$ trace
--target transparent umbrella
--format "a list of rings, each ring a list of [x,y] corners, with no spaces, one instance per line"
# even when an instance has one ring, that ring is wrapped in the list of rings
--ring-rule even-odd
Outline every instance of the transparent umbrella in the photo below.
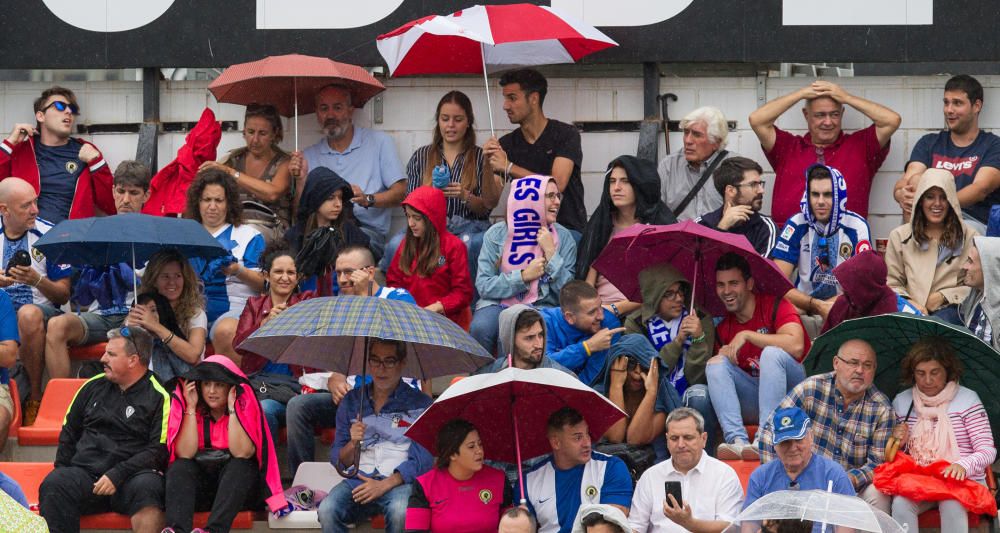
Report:
[[[858,497],[817,490],[800,491],[786,490],[770,493],[757,500],[741,513],[724,532],[728,533],[743,532],[756,533],[761,530],[761,524],[766,520],[779,520],[788,519],[812,521],[815,525],[814,531],[824,530],[828,532],[839,532],[903,533],[906,529],[887,514],[874,508]]]

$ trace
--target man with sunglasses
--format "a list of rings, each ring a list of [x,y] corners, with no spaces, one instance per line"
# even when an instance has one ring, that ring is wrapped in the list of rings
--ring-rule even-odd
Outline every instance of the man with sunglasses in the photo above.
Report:
[[[723,199],[723,204],[720,208],[700,216],[694,220],[705,226],[725,232],[744,235],[758,253],[766,257],[775,245],[777,230],[772,218],[760,214],[766,183],[762,178],[763,170],[759,164],[749,158],[737,156],[727,159],[720,164],[713,174],[713,184]]]
[[[840,171],[835,168],[817,163],[805,171],[806,189],[800,202],[800,212],[789,218],[771,254],[775,262],[788,278],[798,267],[798,279],[794,288],[784,296],[805,314],[818,315],[825,319],[841,289],[832,272],[834,267],[861,252],[872,249],[869,225],[861,215],[846,209],[847,193],[846,181]]]
[[[886,513],[890,513],[890,498],[877,491],[872,483],[874,468],[884,462],[885,447],[895,424],[895,415],[889,399],[873,385],[877,364],[875,350],[865,340],[853,339],[842,344],[833,360],[833,372],[811,376],[795,386],[781,402],[772,419],[761,422],[760,441],[761,461],[766,462],[773,459],[776,451],[781,459],[780,441],[781,411],[790,408],[802,409],[812,421],[813,452],[837,462],[845,469],[857,495]]]
[[[841,465],[820,453],[814,452],[814,433],[820,430],[811,427],[813,422],[804,410],[798,407],[777,409],[774,414],[774,423],[773,437],[779,461],[773,461],[756,468],[748,480],[746,497],[743,504],[743,509],[747,508],[764,495],[781,490],[815,490],[826,491],[832,481],[832,493],[854,496],[855,492],[850,480]],[[742,528],[742,532],[757,532],[756,525],[745,521]]]
[[[762,149],[775,172],[774,192],[771,214],[777,220],[788,220],[796,211],[796,204],[806,186],[802,178],[805,170],[815,163],[827,164],[840,169],[847,178],[847,186],[850,193],[847,208],[867,218],[870,192],[874,177],[888,154],[890,139],[901,123],[901,117],[889,108],[849,93],[839,86],[827,81],[815,81],[801,89],[769,101],[749,115],[749,123],[760,141]],[[798,102],[805,100],[802,112],[809,131],[803,135],[795,135],[775,126],[777,119]],[[852,133],[844,133],[842,127],[846,104],[860,112],[874,124]]]
[[[111,511],[129,515],[133,530],[139,532],[160,531],[163,526],[164,488],[163,472],[167,459],[167,420],[170,400],[169,395],[148,368],[153,346],[153,336],[142,328],[131,326],[109,331],[106,350],[101,360],[105,372],[87,381],[80,389],[69,406],[59,440],[54,470],[48,474],[39,489],[39,510],[53,533],[80,531],[80,516]]]
[[[333,463],[345,468],[352,467],[359,447],[358,477],[342,480],[332,488],[319,506],[318,517],[325,533],[347,533],[352,524],[377,514],[385,514],[386,533],[400,533],[404,531],[406,511],[413,481],[432,467],[433,459],[428,451],[405,436],[405,431],[433,401],[430,397],[401,381],[408,353],[404,342],[371,338],[368,367],[373,383],[365,389],[352,389],[343,399],[337,411],[335,437],[330,456]],[[362,421],[357,420],[359,410],[363,411]],[[362,390],[366,390],[366,397],[362,397]]]
[[[30,183],[38,194],[39,217],[53,225],[67,218],[85,218],[97,215],[99,210],[106,214],[116,213],[112,190],[113,177],[106,160],[94,145],[82,139],[70,137],[79,109],[74,93],[66,88],[55,86],[45,90],[34,102],[36,125],[16,123],[10,134],[0,145],[0,179],[17,176]]]

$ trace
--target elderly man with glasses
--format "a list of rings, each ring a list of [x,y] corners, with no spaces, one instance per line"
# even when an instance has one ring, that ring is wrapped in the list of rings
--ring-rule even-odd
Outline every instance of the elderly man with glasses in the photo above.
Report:
[[[834,371],[810,377],[799,384],[782,400],[773,418],[763,425],[760,440],[762,462],[773,459],[778,440],[776,426],[780,422],[778,414],[782,408],[796,407],[802,409],[813,421],[814,452],[837,462],[845,469],[858,495],[874,506],[886,512],[890,512],[890,499],[876,490],[872,483],[874,468],[884,461],[885,448],[896,421],[890,400],[872,385],[877,367],[875,352],[871,345],[859,338],[843,343],[833,361]]]
[[[713,174],[714,186],[723,199],[723,205],[718,209],[701,215],[695,221],[703,225],[720,231],[744,235],[758,253],[766,258],[776,244],[777,230],[772,218],[759,214],[762,207],[766,183],[762,178],[763,169],[757,162],[745,157],[732,157],[722,162]]]

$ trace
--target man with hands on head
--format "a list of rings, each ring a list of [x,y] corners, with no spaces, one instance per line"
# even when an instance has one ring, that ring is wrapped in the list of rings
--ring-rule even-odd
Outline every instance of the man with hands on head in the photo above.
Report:
[[[405,431],[432,402],[430,397],[402,382],[402,372],[406,365],[407,350],[405,344],[399,341],[371,339],[370,345],[369,368],[373,381],[369,387],[348,391],[337,411],[336,435],[331,452],[331,462],[349,468],[359,454],[357,478],[343,480],[331,489],[320,505],[317,515],[325,533],[346,533],[351,525],[366,517],[384,513],[387,533],[403,533],[412,482],[432,467],[433,458],[428,451],[405,436]],[[362,421],[356,420],[360,409],[364,412]],[[366,391],[366,397],[362,397],[362,390]]]
[[[901,123],[901,117],[889,108],[849,93],[834,83],[818,80],[800,89],[768,102],[749,115],[749,122],[775,172],[774,194],[771,214],[776,220],[784,221],[796,213],[805,187],[802,177],[809,166],[820,163],[839,169],[847,180],[848,198],[847,209],[867,218],[870,192],[874,177],[888,154],[890,139]],[[798,102],[805,100],[802,111],[809,131],[800,137],[775,126],[777,119]],[[852,107],[874,122],[869,127],[850,133],[843,133],[842,126],[845,105]]]
[[[406,195],[406,176],[391,138],[383,132],[357,126],[353,122],[353,97],[348,87],[332,83],[316,92],[316,117],[326,138],[302,151],[293,152],[289,165],[289,173],[296,178],[294,202],[297,206],[310,168],[326,167],[345,177],[351,184],[353,195],[351,201],[364,209],[354,211],[360,227],[369,237],[373,253],[380,259],[383,254],[391,220],[391,208],[398,207]]]
[[[346,375],[333,371],[327,381],[327,392],[295,395],[286,406],[287,443],[291,472],[296,471],[300,463],[314,461],[315,451],[314,428],[333,429],[338,405],[350,389]],[[335,261],[335,272],[341,295],[378,297],[393,300],[401,300],[417,305],[407,290],[380,286],[375,278],[375,261],[372,252],[366,247],[359,245],[350,245],[340,250]]]
[[[85,218],[97,215],[95,207],[106,214],[115,214],[115,209],[112,194],[112,175],[106,160],[94,145],[81,139],[70,137],[75,122],[80,110],[74,93],[66,88],[54,86],[42,92],[34,102],[36,124],[16,123],[8,136],[0,145],[0,180],[16,175],[28,182],[39,196],[38,206],[41,218],[55,224],[67,218]]]
[[[78,532],[81,515],[115,511],[130,516],[133,530],[139,532],[160,532],[163,526],[164,490],[163,472],[168,455],[166,444],[170,397],[148,368],[154,338],[142,328],[133,326],[110,331],[105,354],[100,358],[105,372],[87,381],[77,393],[69,407],[59,439],[54,470],[48,474],[39,489],[39,510],[53,533]]]
[[[38,412],[42,395],[42,375],[45,362],[44,356],[47,324],[49,319],[62,313],[58,308],[69,300],[71,288],[70,279],[73,270],[67,265],[50,265],[42,254],[32,246],[52,226],[39,218],[38,198],[34,188],[27,182],[19,178],[11,177],[0,181],[0,221],[2,225],[0,236],[3,251],[0,275],[0,288],[9,295],[16,311],[19,335],[21,339],[20,357],[30,381],[30,395],[24,409],[24,425],[32,425]],[[26,259],[27,263],[19,263],[18,258]]]

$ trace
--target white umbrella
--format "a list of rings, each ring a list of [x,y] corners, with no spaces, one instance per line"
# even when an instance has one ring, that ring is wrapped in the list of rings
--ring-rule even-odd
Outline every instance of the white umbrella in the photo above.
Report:
[[[755,533],[760,530],[760,523],[765,520],[780,520],[784,519],[807,520],[823,526],[824,531],[850,531],[878,533],[904,533],[907,529],[887,514],[871,506],[861,498],[819,490],[798,491],[794,490],[783,490],[767,494],[757,500],[742,512],[724,532],[729,533],[748,531]]]

